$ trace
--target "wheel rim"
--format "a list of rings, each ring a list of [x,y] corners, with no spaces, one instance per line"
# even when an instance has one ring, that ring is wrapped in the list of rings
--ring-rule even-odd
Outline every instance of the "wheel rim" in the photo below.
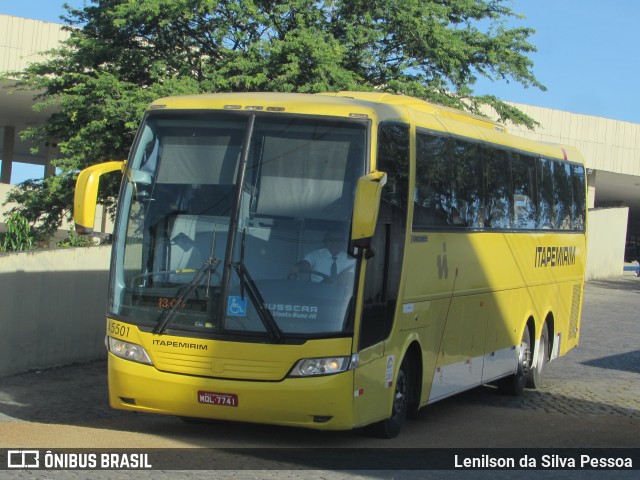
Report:
[[[401,369],[398,374],[394,395],[394,399],[392,417],[397,418],[402,412],[406,410],[407,400],[407,379],[404,371]]]
[[[521,344],[519,359],[519,366],[521,375],[525,377],[527,376],[531,367],[531,352],[529,344],[524,337]]]
[[[544,368],[546,357],[546,343],[543,341],[541,341],[539,347],[538,357],[537,361],[536,368],[541,373]]]

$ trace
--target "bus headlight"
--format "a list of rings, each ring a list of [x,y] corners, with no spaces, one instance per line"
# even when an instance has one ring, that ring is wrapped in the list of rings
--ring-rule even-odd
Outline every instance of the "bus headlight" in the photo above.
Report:
[[[358,361],[358,354],[354,354],[349,357],[328,357],[303,359],[299,360],[289,374],[289,377],[302,377],[315,376],[330,375],[339,373],[356,368]]]
[[[111,337],[107,337],[107,344],[109,352],[110,352],[118,357],[135,362],[152,365],[152,362],[147,352],[142,346],[132,343],[127,342]]]

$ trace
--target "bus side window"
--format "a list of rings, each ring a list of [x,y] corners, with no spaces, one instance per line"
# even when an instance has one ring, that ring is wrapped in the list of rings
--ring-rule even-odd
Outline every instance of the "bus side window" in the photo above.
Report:
[[[414,190],[413,230],[418,229],[446,225],[448,221],[448,213],[450,209],[451,183],[451,163],[447,161],[446,154],[448,139],[445,137],[416,132],[416,184]]]
[[[585,227],[586,209],[586,203],[585,190],[586,186],[585,171],[584,167],[580,165],[572,165],[572,172],[573,193],[572,212],[572,229],[576,231],[584,231]]]
[[[461,140],[453,140],[453,144],[451,160],[453,165],[452,188],[452,204],[450,221],[452,227],[460,227],[479,228],[483,227],[482,199],[482,148],[480,144]]]
[[[511,228],[512,188],[512,183],[510,163],[510,155],[507,151],[486,147],[484,158],[484,226],[487,228],[506,229]]]
[[[571,183],[571,165],[565,162],[554,161],[553,179],[555,227],[562,230],[570,230],[572,217],[572,203],[573,189]]]
[[[555,229],[556,227],[554,212],[554,190],[553,179],[554,161],[546,159],[538,159],[537,164],[538,221],[536,227],[542,229]]]
[[[537,214],[535,164],[535,159],[526,155],[514,154],[512,159],[513,199],[514,217],[513,228],[520,229],[534,229],[536,226]]]

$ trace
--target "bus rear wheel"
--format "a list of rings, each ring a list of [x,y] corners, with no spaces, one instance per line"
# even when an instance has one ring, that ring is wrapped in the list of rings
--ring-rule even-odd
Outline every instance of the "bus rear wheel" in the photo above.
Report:
[[[542,330],[539,343],[536,363],[530,368],[527,380],[527,387],[538,389],[543,385],[544,373],[548,361],[549,351],[549,337],[547,324],[545,323]]]
[[[531,366],[532,353],[531,346],[530,334],[528,326],[525,326],[521,342],[516,372],[512,375],[501,380],[498,385],[503,392],[510,395],[518,396],[522,394],[527,383]]]

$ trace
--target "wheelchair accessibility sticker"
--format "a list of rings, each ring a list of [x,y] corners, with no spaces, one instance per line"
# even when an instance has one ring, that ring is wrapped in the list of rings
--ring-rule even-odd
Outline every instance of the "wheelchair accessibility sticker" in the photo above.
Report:
[[[227,315],[230,316],[242,317],[246,316],[247,312],[247,298],[243,298],[239,296],[229,296],[227,306]]]

